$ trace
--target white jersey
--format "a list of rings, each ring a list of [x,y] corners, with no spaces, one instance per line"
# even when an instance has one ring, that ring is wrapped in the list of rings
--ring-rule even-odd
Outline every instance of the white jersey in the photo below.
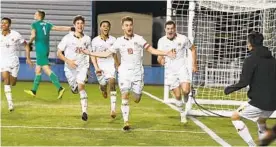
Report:
[[[129,39],[124,37],[124,36],[118,38],[110,49],[111,52],[115,53],[119,52],[121,56],[121,64],[119,68],[119,75],[120,73],[124,74],[124,72],[131,71],[131,74],[138,75],[142,75],[143,73],[143,63],[142,65],[143,57],[143,51],[150,46],[143,37],[136,34],[134,34],[132,38]],[[121,69],[122,72],[120,72]],[[130,74],[130,72],[127,73]]]
[[[158,40],[158,49],[161,50],[170,51],[168,50],[175,49],[176,51],[176,58],[173,59],[168,57],[165,57],[165,67],[166,71],[171,72],[175,72],[179,70],[179,68],[189,64],[188,62],[192,62],[190,61],[186,61],[190,59],[191,58],[188,58],[190,50],[189,52],[189,48],[190,49],[192,45],[188,38],[184,35],[178,34],[171,40],[164,36]]]
[[[6,64],[7,64],[16,58],[18,59],[18,57],[17,52],[20,46],[21,45],[25,42],[24,38],[17,32],[12,30],[10,30],[10,33],[6,35],[7,36],[2,35],[2,30],[1,33],[1,43],[0,41],[1,55],[0,53],[1,64],[5,65]]]
[[[100,39],[102,38],[99,36],[95,37],[92,41],[92,51],[95,52],[104,52],[108,50],[109,50],[116,40],[116,38],[110,35],[109,36],[107,40]],[[97,58],[98,65],[100,66],[104,64],[107,66],[114,66],[114,58],[111,56],[104,58]]]
[[[88,68],[90,63],[89,60],[90,59],[89,55],[82,54],[76,52],[80,49],[87,49],[91,51],[92,51],[91,46],[91,41],[89,36],[85,35],[81,38],[80,39],[75,36],[74,33],[70,32],[70,33],[63,37],[62,41],[59,43],[58,48],[59,50],[64,51],[65,57],[71,60],[75,60],[75,62],[78,66],[78,68]],[[68,65],[65,62],[65,66],[64,69],[70,69]]]

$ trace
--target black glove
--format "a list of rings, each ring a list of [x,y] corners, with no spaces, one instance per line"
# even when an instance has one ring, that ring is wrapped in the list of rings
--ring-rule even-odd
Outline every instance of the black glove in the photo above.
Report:
[[[28,45],[30,49],[31,52],[33,49],[33,43],[28,43]]]
[[[71,27],[71,31],[75,32],[75,27]]]

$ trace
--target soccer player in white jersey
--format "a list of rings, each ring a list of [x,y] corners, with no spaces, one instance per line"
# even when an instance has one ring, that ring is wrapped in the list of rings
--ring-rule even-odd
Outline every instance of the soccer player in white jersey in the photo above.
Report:
[[[166,35],[159,39],[158,44],[158,49],[167,51],[173,48],[176,53],[176,58],[173,59],[161,56],[158,56],[158,61],[160,64],[165,66],[165,72],[167,83],[172,91],[176,99],[175,105],[179,108],[182,123],[186,123],[187,121],[186,117],[187,113],[191,106],[191,98],[189,98],[190,88],[191,90],[192,75],[192,71],[195,72],[197,71],[197,65],[196,61],[197,59],[195,46],[191,43],[187,37],[183,35],[176,32],[176,25],[174,21],[167,21],[165,24],[165,29]],[[186,104],[186,109],[184,112],[183,106],[183,102],[181,99],[181,90],[184,96],[184,101]],[[192,58],[189,58],[189,51],[191,54]]]
[[[59,58],[65,62],[64,71],[65,71],[65,75],[67,79],[73,93],[77,93],[77,89],[80,95],[80,99],[82,110],[82,120],[87,121],[88,118],[87,113],[87,101],[88,97],[86,92],[85,89],[85,81],[90,62],[89,61],[90,57],[87,55],[81,54],[80,51],[82,49],[87,49],[91,51],[91,42],[90,37],[86,35],[83,33],[85,22],[85,20],[83,16],[77,16],[74,18],[73,23],[75,28],[75,32],[70,32],[70,33],[63,37],[62,41],[60,42],[58,46],[58,50],[57,54]],[[64,52],[64,56],[63,54],[62,52]]]
[[[110,95],[111,109],[110,116],[113,118],[117,117],[116,116],[116,99],[115,78],[115,63],[118,64],[117,54],[113,54],[113,57],[111,56],[104,58],[99,58],[92,56],[91,58],[95,69],[96,75],[97,78],[100,85],[100,89],[104,98],[107,98],[107,86],[109,83]],[[116,40],[116,38],[110,35],[109,34],[110,29],[111,25],[109,21],[105,20],[100,23],[100,35],[96,37],[92,40],[92,51],[95,52],[103,52],[109,49],[113,44]]]
[[[128,16],[122,18],[121,25],[122,23],[122,28],[124,32],[124,36],[118,38],[113,45],[108,51],[104,52],[90,52],[86,50],[82,50],[83,53],[88,54],[92,56],[103,57],[107,57],[115,53],[119,52],[121,56],[121,63],[118,69],[118,73],[119,87],[121,92],[122,98],[121,110],[123,115],[124,125],[123,130],[125,131],[130,130],[129,119],[129,100],[128,96],[130,92],[133,92],[134,97],[136,103],[139,103],[142,95],[142,90],[144,85],[143,81],[143,77],[144,73],[142,61],[143,61],[143,51],[144,49],[151,53],[151,54],[163,56],[175,57],[175,53],[171,51],[162,51],[155,49],[147,43],[145,39],[141,36],[134,34],[133,29],[133,18]]]
[[[1,73],[4,83],[4,91],[7,99],[9,112],[14,110],[12,99],[12,97],[11,86],[15,86],[16,84],[20,63],[19,62],[19,57],[18,57],[16,52],[20,46],[20,45],[24,45],[25,49],[29,47],[26,42],[23,38],[19,33],[15,31],[10,29],[11,23],[11,19],[6,17],[5,17],[1,19],[1,40],[0,45],[1,49],[0,60],[0,69]]]

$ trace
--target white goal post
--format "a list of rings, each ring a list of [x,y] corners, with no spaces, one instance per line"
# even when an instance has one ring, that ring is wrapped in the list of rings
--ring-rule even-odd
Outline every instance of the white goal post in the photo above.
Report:
[[[276,1],[272,0],[167,0],[167,20],[174,20],[177,25],[177,31],[182,34],[186,35],[195,45],[197,49],[199,72],[193,75],[193,86],[196,90],[196,102],[208,110],[224,116],[231,116],[232,112],[240,106],[240,105],[248,100],[246,93],[248,88],[245,88],[240,91],[227,96],[223,95],[223,88],[237,82],[239,78],[243,61],[248,55],[246,44],[247,35],[252,31],[257,31],[262,32],[265,38],[264,43],[272,52],[276,56]],[[194,105],[189,113],[190,115],[216,116],[205,110],[199,110],[199,108]],[[170,102],[170,93],[165,76],[164,85],[164,102]],[[276,113],[271,117],[276,118]]]

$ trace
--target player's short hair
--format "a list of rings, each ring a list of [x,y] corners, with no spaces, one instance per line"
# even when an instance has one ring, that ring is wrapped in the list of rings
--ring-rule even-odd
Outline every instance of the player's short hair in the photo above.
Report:
[[[264,37],[261,33],[253,31],[248,35],[248,41],[251,45],[251,46],[255,47],[258,46],[262,46],[263,44]]]
[[[42,20],[44,19],[46,14],[45,11],[41,10],[36,11],[38,12]]]
[[[11,25],[11,19],[7,17],[3,17],[1,20],[1,21],[6,20],[8,21],[9,25]]]
[[[100,26],[101,28],[102,24],[106,23],[110,26],[108,27],[111,27],[111,23],[107,20],[104,20],[100,22]]]
[[[85,22],[85,18],[83,17],[84,16],[79,15],[75,16],[73,20],[73,24],[77,23],[75,22],[79,20],[83,21],[84,24]]]
[[[172,20],[170,20],[166,22],[164,27],[166,28],[167,25],[174,25],[172,26],[176,27],[176,23]]]
[[[125,21],[129,21],[133,23],[133,18],[129,16],[126,16],[121,19],[121,23],[122,25]]]

